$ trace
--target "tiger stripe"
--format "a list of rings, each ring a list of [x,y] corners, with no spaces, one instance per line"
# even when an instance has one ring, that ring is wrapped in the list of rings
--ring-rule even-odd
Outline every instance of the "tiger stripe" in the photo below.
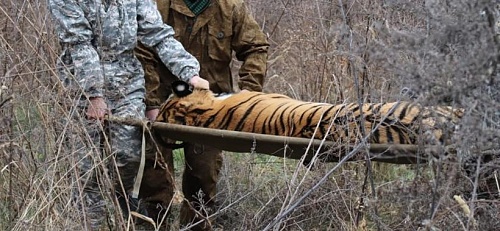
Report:
[[[162,105],[157,121],[162,122],[210,128],[285,136],[322,139],[344,142],[357,142],[362,136],[363,129],[369,137],[368,142],[376,143],[416,144],[420,135],[429,130],[433,140],[427,142],[448,142],[443,139],[444,132],[441,127],[442,123],[455,125],[463,115],[463,110],[444,106],[438,107],[424,107],[418,104],[409,102],[369,103],[364,104],[352,103],[334,105],[330,104],[299,101],[280,94],[270,94],[255,92],[246,92],[235,94],[222,100],[216,99],[210,91],[195,89],[193,93],[184,97],[173,96]]]

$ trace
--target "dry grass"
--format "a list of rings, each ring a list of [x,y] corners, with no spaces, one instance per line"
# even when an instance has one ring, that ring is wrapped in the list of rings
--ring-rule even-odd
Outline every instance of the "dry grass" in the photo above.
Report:
[[[374,163],[317,163],[311,171],[297,161],[260,155],[227,153],[219,187],[220,197],[217,221],[227,230],[500,230],[498,155],[500,135],[500,82],[495,70],[499,59],[499,44],[495,37],[490,16],[498,12],[492,0],[471,2],[466,0],[436,1],[328,1],[324,0],[310,1],[289,0],[277,1],[245,0],[267,34],[272,45],[268,75],[265,91],[283,93],[299,99],[323,102],[379,102],[409,98],[400,92],[407,87],[418,95],[417,100],[424,104],[448,104],[466,108],[466,115],[457,134],[456,145],[458,155],[440,157],[427,164],[402,166]],[[82,215],[67,202],[74,186],[73,174],[75,163],[70,153],[61,152],[62,143],[55,128],[61,121],[59,103],[65,100],[56,92],[54,66],[59,50],[46,9],[46,0],[6,0],[0,2],[0,138],[0,230],[82,230]],[[454,199],[454,195],[462,195],[471,215],[464,212],[464,204]],[[177,157],[177,175],[181,173],[182,159]],[[491,150],[494,155],[486,155],[479,150]],[[175,222],[171,229],[179,229]]]

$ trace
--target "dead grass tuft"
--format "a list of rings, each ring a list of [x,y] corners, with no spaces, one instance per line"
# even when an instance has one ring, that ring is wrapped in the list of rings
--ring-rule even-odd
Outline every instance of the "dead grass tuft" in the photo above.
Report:
[[[253,154],[226,153],[219,189],[219,210],[216,217],[218,224],[227,230],[500,230],[498,155],[500,135],[500,84],[497,67],[499,60],[499,41],[495,33],[495,17],[499,14],[497,6],[491,1],[482,0],[472,3],[466,0],[432,1],[301,1],[294,0],[276,1],[247,0],[247,4],[267,34],[272,45],[265,91],[283,93],[299,99],[322,102],[379,102],[403,99],[414,100],[426,105],[445,104],[465,108],[465,117],[456,136],[456,156],[443,155],[426,164],[408,166],[371,163],[316,163],[312,172],[296,161]],[[83,216],[68,200],[77,187],[74,179],[75,160],[70,153],[63,151],[63,137],[57,131],[65,124],[60,121],[66,116],[62,107],[67,99],[59,94],[54,66],[59,48],[46,9],[46,0],[4,0],[0,4],[0,230],[84,230]],[[125,230],[128,224],[117,216],[115,222]],[[178,180],[182,165],[182,158],[176,158]],[[179,229],[174,214],[171,229]]]

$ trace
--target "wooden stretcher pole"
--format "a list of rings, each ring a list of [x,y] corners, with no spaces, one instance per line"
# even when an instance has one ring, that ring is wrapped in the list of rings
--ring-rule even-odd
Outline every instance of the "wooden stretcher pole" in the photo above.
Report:
[[[126,119],[114,117],[110,117],[107,121],[141,127],[145,125],[159,132],[165,138],[181,141],[191,142],[216,147],[223,150],[235,152],[250,153],[257,153],[293,159],[301,159],[306,152],[308,156],[304,159],[310,160],[315,153],[320,153],[322,160],[329,162],[336,162],[353,149],[353,145],[343,145],[330,141],[325,141],[314,139],[301,138],[259,134],[206,128],[172,124],[157,122],[147,122],[137,119]],[[384,162],[398,164],[413,164],[426,162],[430,156],[438,156],[450,151],[441,146],[430,146],[383,144],[369,144],[366,150],[369,150],[372,161]],[[361,153],[352,157],[349,161],[357,161],[364,160],[365,155]]]

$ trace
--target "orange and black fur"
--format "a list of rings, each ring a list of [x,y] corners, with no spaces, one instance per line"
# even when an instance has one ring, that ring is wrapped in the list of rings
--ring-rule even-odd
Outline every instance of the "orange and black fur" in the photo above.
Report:
[[[224,99],[218,99],[214,97],[212,91],[195,89],[192,93],[183,97],[173,96],[162,105],[157,121],[162,122],[209,128],[249,132],[263,134],[296,137],[321,139],[326,137],[328,140],[355,143],[366,134],[370,143],[416,144],[420,137],[425,137],[425,143],[449,143],[449,128],[454,129],[455,123],[463,116],[463,110],[447,107],[423,107],[417,104],[408,102],[378,103],[366,103],[361,105],[354,103],[333,105],[324,103],[316,103],[299,101],[280,94],[269,94],[257,92],[245,92],[232,95]]]

